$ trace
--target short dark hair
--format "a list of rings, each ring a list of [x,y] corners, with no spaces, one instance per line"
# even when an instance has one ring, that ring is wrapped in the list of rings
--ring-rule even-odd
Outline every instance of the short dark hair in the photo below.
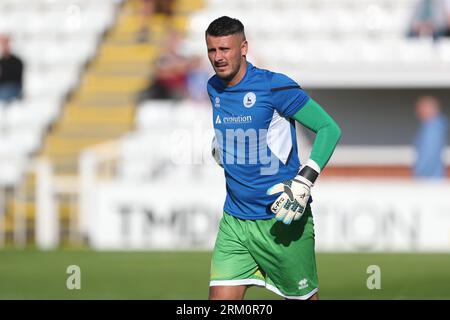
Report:
[[[206,31],[205,36],[209,35],[214,37],[225,36],[241,33],[245,36],[244,29],[244,25],[237,19],[231,18],[227,16],[223,16],[218,18],[211,22]]]

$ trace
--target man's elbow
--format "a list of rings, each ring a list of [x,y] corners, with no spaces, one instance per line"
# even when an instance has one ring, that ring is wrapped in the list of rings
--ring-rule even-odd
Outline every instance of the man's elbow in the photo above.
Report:
[[[332,128],[333,126],[333,130],[336,137],[337,142],[339,141],[342,135],[342,130],[339,125],[335,122],[334,121]]]

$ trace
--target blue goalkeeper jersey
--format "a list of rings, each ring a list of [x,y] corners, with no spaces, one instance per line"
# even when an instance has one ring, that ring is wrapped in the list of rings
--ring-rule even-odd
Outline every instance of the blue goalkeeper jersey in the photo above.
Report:
[[[224,206],[224,211],[241,219],[266,219],[274,216],[269,208],[279,195],[268,196],[266,190],[275,184],[294,178],[299,170],[300,164],[297,152],[297,145],[294,120],[290,118],[303,107],[309,99],[308,94],[294,81],[285,75],[258,68],[247,62],[246,74],[240,82],[233,86],[227,86],[215,75],[208,80],[207,89],[212,104],[215,135],[225,173],[227,194]]]

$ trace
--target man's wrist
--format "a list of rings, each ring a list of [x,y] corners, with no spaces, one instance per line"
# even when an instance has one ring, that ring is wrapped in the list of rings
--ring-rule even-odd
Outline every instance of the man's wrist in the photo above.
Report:
[[[314,160],[310,159],[308,159],[306,163],[304,165],[309,167],[315,170],[319,174],[321,173],[321,169],[319,165]]]
[[[319,165],[314,161],[310,159],[306,162],[306,164],[301,167],[295,179],[300,180],[298,181],[306,184],[310,187],[312,187],[317,179],[321,171]]]

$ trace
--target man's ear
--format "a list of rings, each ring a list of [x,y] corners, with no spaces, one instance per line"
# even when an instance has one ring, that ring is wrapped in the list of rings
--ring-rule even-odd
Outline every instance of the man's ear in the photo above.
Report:
[[[241,54],[242,56],[246,56],[248,51],[248,44],[247,40],[244,40],[241,45]]]

